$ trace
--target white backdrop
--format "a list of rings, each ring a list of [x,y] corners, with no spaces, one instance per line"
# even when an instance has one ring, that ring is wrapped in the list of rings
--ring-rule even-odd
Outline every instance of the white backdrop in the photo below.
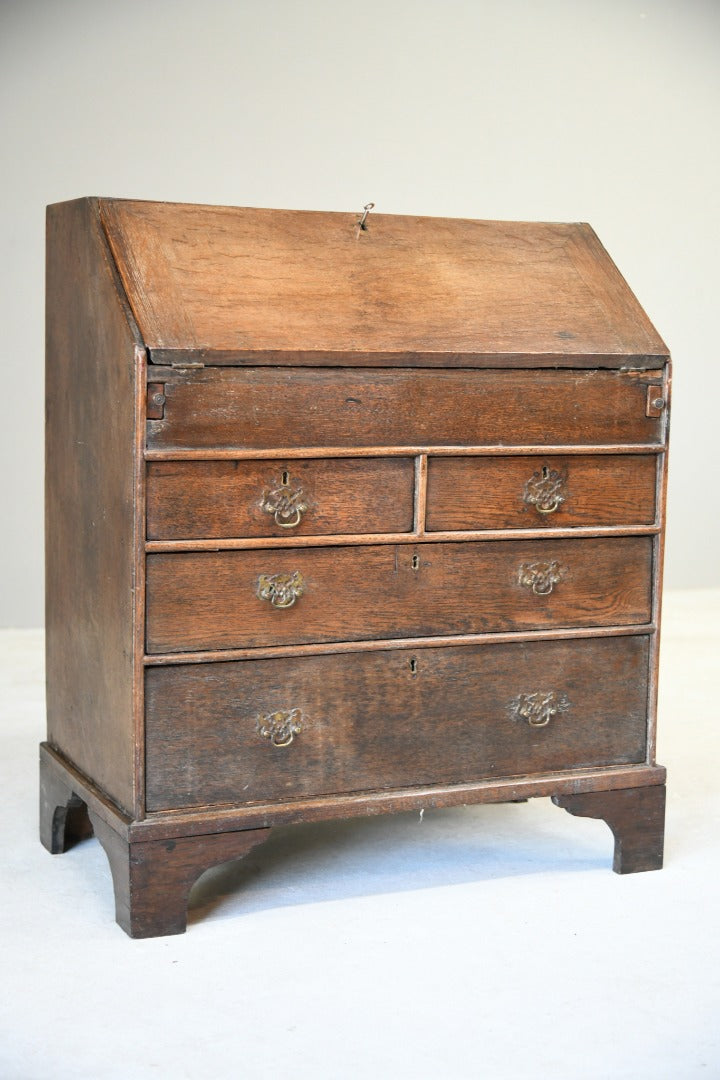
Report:
[[[0,593],[0,626],[42,624],[42,515],[44,208],[47,203],[88,194],[260,206],[354,211],[372,199],[380,212],[485,218],[591,222],[674,354],[675,368],[666,584],[685,587],[720,585],[717,429],[720,425],[720,379],[716,373],[720,283],[720,2],[714,0],[301,0],[0,0],[0,80],[3,126],[0,297],[3,337],[0,419],[4,477]]]

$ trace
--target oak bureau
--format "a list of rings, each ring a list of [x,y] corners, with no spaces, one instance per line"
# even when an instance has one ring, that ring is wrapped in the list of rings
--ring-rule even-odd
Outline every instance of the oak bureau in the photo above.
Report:
[[[41,840],[54,853],[93,831],[110,858],[118,922],[133,937],[183,932],[190,886],[206,868],[248,853],[277,824],[545,796],[570,813],[604,819],[613,831],[618,873],[662,866],[665,770],[655,763],[655,721],[669,386],[669,353],[589,226],[247,209],[86,198],[47,209],[47,741],[41,746]]]

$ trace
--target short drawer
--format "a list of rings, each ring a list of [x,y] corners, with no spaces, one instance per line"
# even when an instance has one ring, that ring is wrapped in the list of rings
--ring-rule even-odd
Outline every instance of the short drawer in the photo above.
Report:
[[[146,777],[148,810],[157,811],[211,804],[241,804],[324,794],[476,780],[577,768],[638,763],[645,759],[648,668],[648,638],[636,636],[391,651],[160,667],[146,671]]]
[[[657,458],[655,454],[597,455],[473,457],[430,457],[428,464],[426,528],[430,531],[501,529],[526,529],[651,524],[655,522]]]
[[[459,543],[438,543],[153,554],[147,557],[147,649],[152,653],[323,642],[570,627],[645,623],[650,619],[652,544],[650,537]]]
[[[167,461],[147,463],[147,534],[149,539],[217,538],[405,532],[413,527],[414,495],[414,461],[409,458],[342,458],[277,461]]]
[[[147,444],[150,450],[241,450],[312,447],[391,447],[453,446],[659,443],[664,435],[664,417],[646,416],[647,382],[623,371],[523,370],[409,370],[274,368],[210,369],[168,375],[164,384],[164,417],[148,421]]]

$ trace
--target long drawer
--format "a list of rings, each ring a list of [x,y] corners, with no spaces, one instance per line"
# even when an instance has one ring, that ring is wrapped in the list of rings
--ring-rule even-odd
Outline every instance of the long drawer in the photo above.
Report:
[[[414,492],[414,461],[409,458],[352,458],[267,461],[150,461],[147,474],[147,536],[151,539],[252,537],[395,532],[409,531],[413,524]]]
[[[527,529],[649,524],[655,521],[657,462],[655,454],[578,455],[538,456],[527,455],[455,457],[430,457],[428,463],[426,528],[430,531],[446,531],[509,528]]]
[[[577,768],[642,762],[646,751],[648,637],[636,636],[591,639],[391,651],[158,667],[146,671],[146,777],[148,810],[154,811],[208,804],[237,804],[321,794],[473,780]]]
[[[659,443],[664,429],[663,418],[646,416],[647,382],[622,371],[414,370],[287,369],[253,368],[231,370],[218,368],[172,375],[164,384],[164,418],[148,421],[147,448],[158,450],[207,449],[219,450],[318,447],[454,446],[525,445]]]
[[[644,623],[650,620],[652,545],[650,536],[621,538],[415,544],[149,554],[147,561],[147,650],[153,653],[337,641]]]

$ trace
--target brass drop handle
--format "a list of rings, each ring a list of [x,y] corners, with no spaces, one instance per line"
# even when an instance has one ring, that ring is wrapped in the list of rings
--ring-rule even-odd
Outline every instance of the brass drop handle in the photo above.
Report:
[[[539,690],[534,692],[520,694],[511,704],[511,713],[513,719],[527,722],[531,727],[536,728],[546,727],[552,718],[569,708],[569,700],[565,694],[554,691]]]
[[[541,469],[533,473],[526,483],[523,496],[523,500],[527,505],[532,506],[540,513],[546,515],[553,513],[562,505],[566,498],[566,477],[558,471],[544,465]]]
[[[300,523],[303,515],[308,509],[308,503],[302,487],[293,488],[290,483],[289,473],[284,470],[279,484],[270,491],[264,493],[260,505],[262,510],[274,516],[275,524],[282,528],[289,529],[297,527]]]
[[[291,517],[286,520],[283,520],[283,512],[276,510],[274,516],[275,523],[282,528],[294,528],[300,523],[305,507],[296,506],[294,512]]]
[[[539,513],[546,514],[554,513],[562,503],[563,499],[555,496],[551,501],[549,505],[545,506],[541,505],[536,505],[536,509]]]
[[[256,731],[262,737],[269,740],[272,745],[278,748],[283,748],[289,746],[297,735],[301,734],[303,729],[303,717],[300,709],[295,708],[288,711],[279,710],[268,714],[259,716],[257,720]]]
[[[274,608],[285,609],[291,607],[304,593],[305,583],[299,571],[289,573],[282,573],[271,575],[261,574],[258,579],[257,594],[258,598],[269,601]]]
[[[556,559],[551,561],[522,564],[519,571],[519,584],[530,589],[535,595],[542,596],[551,594],[555,585],[560,583],[562,578],[560,565]]]

